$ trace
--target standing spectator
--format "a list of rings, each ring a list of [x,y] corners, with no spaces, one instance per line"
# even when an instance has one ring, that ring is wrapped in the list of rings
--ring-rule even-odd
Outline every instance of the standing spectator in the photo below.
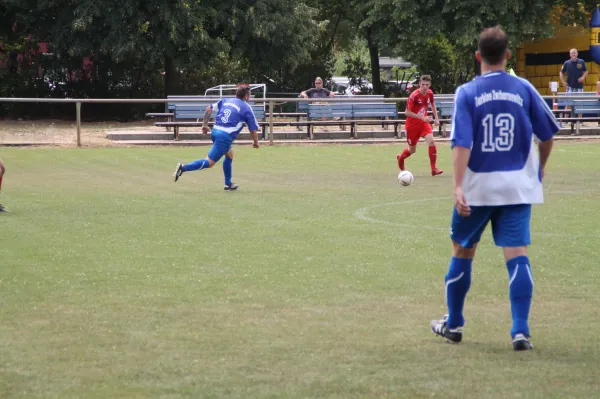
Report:
[[[304,98],[321,98],[334,97],[335,95],[334,93],[324,88],[323,87],[323,81],[319,76],[315,80],[315,87],[301,92],[300,96]]]
[[[583,92],[583,83],[588,74],[587,68],[584,60],[578,58],[578,50],[574,48],[569,51],[570,59],[565,62],[559,74],[560,80],[565,88],[567,93],[579,93]],[[567,75],[567,79],[565,82],[564,76],[565,72]],[[569,111],[572,107],[566,107]]]
[[[322,78],[318,77],[315,80],[315,87],[307,90],[300,93],[300,97],[307,98],[330,98],[335,96],[334,92],[332,92],[327,89],[323,88],[323,82]],[[329,131],[326,126],[323,131]],[[311,104],[318,104],[316,101]],[[322,120],[326,120],[323,117]]]

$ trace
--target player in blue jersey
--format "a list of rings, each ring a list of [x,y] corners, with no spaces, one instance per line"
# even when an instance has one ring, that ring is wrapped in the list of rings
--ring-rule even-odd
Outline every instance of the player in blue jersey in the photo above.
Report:
[[[235,99],[224,98],[206,109],[202,131],[205,135],[208,131],[208,120],[212,112],[216,112],[215,123],[211,133],[212,146],[206,158],[194,161],[188,164],[177,163],[173,181],[177,182],[181,175],[185,172],[210,168],[224,156],[223,169],[225,180],[225,191],[232,191],[237,189],[238,185],[232,182],[232,165],[234,153],[231,147],[234,140],[246,124],[252,136],[254,148],[259,148],[258,135],[259,127],[251,107],[247,104],[250,94],[250,87],[241,87],[237,89]]]
[[[433,332],[453,343],[461,342],[464,323],[463,310],[465,299],[471,283],[471,267],[477,245],[486,226],[490,221],[495,244],[503,248],[509,279],[509,294],[512,316],[511,336],[514,350],[527,350],[532,348],[528,320],[533,289],[532,271],[526,248],[530,243],[531,204],[543,203],[542,177],[553,145],[553,136],[559,129],[557,122],[545,101],[528,81],[505,73],[505,64],[510,55],[507,36],[499,26],[484,30],[481,34],[476,58],[481,62],[481,76],[457,89],[451,135],[451,143],[453,155],[455,208],[453,212],[450,235],[453,242],[452,256],[445,282],[448,315],[439,320],[433,320],[430,325]],[[538,140],[539,155],[534,144],[534,135]]]

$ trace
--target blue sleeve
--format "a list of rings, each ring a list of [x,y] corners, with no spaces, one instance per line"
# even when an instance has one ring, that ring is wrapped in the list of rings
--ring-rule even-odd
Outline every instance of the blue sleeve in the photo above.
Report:
[[[565,73],[567,69],[567,65],[566,67],[568,61],[564,63],[563,66],[561,70],[562,73]]]
[[[582,65],[582,71],[587,71],[587,69],[586,64],[584,60],[581,61]]]
[[[219,100],[218,102],[212,104],[211,109],[212,107],[212,112],[216,114],[218,112],[222,105],[223,100]]]
[[[246,117],[246,122],[249,129],[251,131],[259,130],[259,127],[256,118],[252,109],[250,106],[247,106]]]
[[[554,115],[545,100],[540,95],[534,87],[530,86],[529,89],[531,96],[531,111],[530,116],[534,135],[541,141],[546,141],[552,138],[560,129],[560,127]]]
[[[473,115],[474,109],[470,106],[468,98],[464,88],[462,86],[457,89],[455,97],[455,106],[452,118],[451,141],[451,148],[458,146],[470,149],[472,148],[473,140]]]

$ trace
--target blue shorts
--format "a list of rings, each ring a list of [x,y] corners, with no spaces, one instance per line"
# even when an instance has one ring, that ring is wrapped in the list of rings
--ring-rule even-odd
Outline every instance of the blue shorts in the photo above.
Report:
[[[212,161],[217,162],[229,151],[232,145],[233,139],[229,134],[220,130],[213,129],[211,133],[211,138],[213,145],[209,151],[208,156]]]
[[[531,204],[521,204],[519,205],[493,206],[472,206],[470,216],[466,217],[460,216],[455,207],[453,212],[450,237],[455,242],[464,248],[472,248],[480,239],[489,221],[491,221],[494,241],[497,246],[504,247],[511,247],[528,246],[531,242],[530,234]]]

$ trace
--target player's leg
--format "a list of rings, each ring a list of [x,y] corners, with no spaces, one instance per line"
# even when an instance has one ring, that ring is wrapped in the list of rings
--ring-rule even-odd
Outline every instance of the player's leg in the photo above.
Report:
[[[225,184],[224,190],[228,191],[232,191],[238,188],[237,184],[232,183],[232,166],[234,154],[232,147],[226,154],[223,163],[223,168]]]
[[[437,168],[436,164],[437,158],[437,150],[434,139],[432,131],[428,131],[424,136],[425,141],[428,145],[428,151],[430,160],[431,172],[432,176],[441,175],[443,172],[443,170]]]
[[[193,161],[187,164],[177,163],[175,171],[173,175],[175,183],[177,182],[180,176],[185,172],[212,168],[217,161],[229,150],[229,147],[225,146],[222,140],[219,140],[219,132],[212,131],[211,138],[213,144],[208,153],[206,158]]]
[[[461,217],[454,208],[451,227],[451,238],[453,243],[452,256],[445,279],[445,289],[448,314],[440,320],[433,320],[430,327],[434,333],[445,338],[450,342],[455,343],[462,342],[462,331],[465,321],[463,314],[464,305],[471,282],[472,261],[475,255],[477,245],[490,218],[490,207],[471,207],[473,213],[468,217]]]
[[[2,183],[2,179],[6,169],[4,164],[1,159],[0,162],[0,190],[1,192]],[[5,210],[5,209],[0,203],[0,212],[6,211]]]
[[[419,140],[420,134],[419,129],[411,128],[406,131],[408,147],[405,148],[402,153],[397,155],[398,166],[400,170],[405,171],[405,164],[404,166],[405,159],[409,157],[416,152],[416,147]]]
[[[3,176],[5,172],[6,168],[4,164],[0,158],[0,192],[1,190],[1,185]]]
[[[524,350],[531,349],[532,345],[529,341],[530,333],[528,321],[534,285],[530,262],[527,253],[527,248],[531,241],[530,236],[531,205],[527,204],[498,207],[492,218],[492,230],[496,245],[503,247],[509,278],[509,294],[511,305],[512,321],[511,336],[513,340],[514,350]]]

